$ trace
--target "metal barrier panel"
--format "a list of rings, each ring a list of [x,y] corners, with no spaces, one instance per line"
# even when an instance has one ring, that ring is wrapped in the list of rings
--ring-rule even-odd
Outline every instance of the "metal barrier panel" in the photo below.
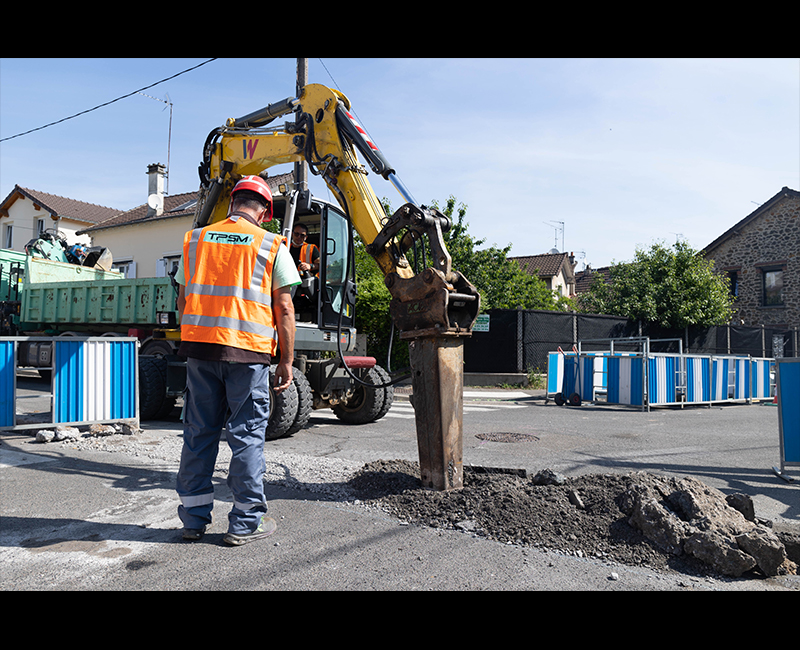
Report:
[[[680,369],[680,356],[674,355],[651,355],[648,359],[648,404],[653,405],[679,404],[679,394],[678,389],[681,384]]]
[[[686,368],[686,401],[690,403],[710,402],[710,357],[705,357],[685,356]]]
[[[711,384],[710,397],[711,401],[722,401],[728,399],[728,380],[729,370],[727,358],[720,358],[712,357],[711,362]]]
[[[800,358],[784,358],[776,360],[776,385],[779,416],[780,449],[781,461],[781,473],[788,466],[800,467]]]
[[[0,342],[0,427],[6,427],[13,426],[15,418],[15,405],[16,401],[15,396],[16,348],[14,340],[4,340]]]
[[[767,399],[773,397],[771,389],[771,367],[774,362],[768,358],[751,358],[751,399]]]
[[[62,424],[76,425],[138,420],[138,339],[122,337],[5,337],[0,340],[0,428],[20,429]],[[27,421],[18,425],[16,410],[16,391],[17,351],[21,341],[51,344],[52,376],[51,409],[49,413],[37,413],[34,423],[25,413]],[[38,416],[48,416],[46,421]]]
[[[607,402],[612,403],[634,405],[644,405],[644,365],[642,356],[612,356],[608,358],[607,384],[608,382]]]
[[[734,399],[739,400],[745,400],[750,398],[750,362],[749,358],[745,358],[739,357],[734,360],[735,368]]]
[[[563,355],[557,352],[550,352],[548,355],[548,366],[547,389],[548,395],[552,395],[562,391],[563,379]]]
[[[97,340],[71,340],[67,338],[54,341],[54,423],[94,422],[136,418],[136,340],[119,341],[112,338]]]

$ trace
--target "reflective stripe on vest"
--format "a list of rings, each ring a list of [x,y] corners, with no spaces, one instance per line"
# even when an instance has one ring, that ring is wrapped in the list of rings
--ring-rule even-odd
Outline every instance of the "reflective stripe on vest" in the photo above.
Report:
[[[216,343],[275,355],[277,348],[277,338],[272,311],[271,290],[272,267],[282,238],[271,234],[233,213],[228,220],[188,232],[184,241],[184,260],[186,272],[186,306],[181,321],[181,338],[188,341]]]
[[[313,263],[313,254],[316,248],[316,246],[312,244],[304,243],[301,248],[298,258],[301,262],[305,262],[309,264],[309,265]]]

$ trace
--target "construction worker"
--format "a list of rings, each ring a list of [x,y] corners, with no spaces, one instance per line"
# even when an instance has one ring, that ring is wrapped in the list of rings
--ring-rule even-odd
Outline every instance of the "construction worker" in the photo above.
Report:
[[[307,242],[308,234],[308,228],[304,224],[298,223],[293,226],[290,252],[300,274],[318,275],[320,262],[320,253],[318,247]]]
[[[308,227],[300,222],[293,225],[290,249],[292,258],[303,281],[302,286],[297,288],[293,295],[293,301],[298,321],[313,321],[317,302],[314,296],[316,289],[313,278],[319,277],[320,257],[320,252],[317,246],[308,242]]]
[[[282,239],[259,226],[272,218],[272,195],[266,182],[256,175],[242,178],[231,191],[231,210],[226,220],[187,233],[176,279],[180,284],[178,306],[181,317],[181,343],[179,354],[187,357],[187,387],[184,412],[184,441],[176,487],[181,503],[177,511],[184,526],[183,538],[192,542],[201,538],[210,523],[214,500],[212,478],[223,426],[232,454],[227,482],[233,496],[233,506],[228,516],[228,530],[222,541],[237,546],[272,534],[276,528],[275,520],[268,516],[262,480],[265,469],[263,451],[270,408],[269,376],[271,363],[280,343],[280,359],[276,367],[274,393],[279,394],[291,385],[295,327],[291,288],[301,280]]]

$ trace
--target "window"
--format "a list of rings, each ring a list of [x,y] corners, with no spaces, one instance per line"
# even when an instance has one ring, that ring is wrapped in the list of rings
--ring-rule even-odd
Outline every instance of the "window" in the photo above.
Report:
[[[166,277],[174,274],[178,267],[180,260],[180,254],[172,255],[168,254],[156,261],[156,277]]]
[[[130,259],[126,260],[113,261],[112,265],[112,269],[121,272],[125,278],[136,278],[136,262]]]
[[[9,249],[13,249],[13,228],[11,224],[5,225],[4,238],[4,248]]]
[[[783,268],[776,268],[768,269],[762,269],[763,279],[763,306],[780,306],[784,304],[783,297]]]
[[[41,218],[37,220],[37,236],[41,236],[45,231],[45,219]]]
[[[730,293],[734,298],[738,296],[739,287],[738,278],[738,271],[728,271],[727,274],[729,281],[729,289]]]

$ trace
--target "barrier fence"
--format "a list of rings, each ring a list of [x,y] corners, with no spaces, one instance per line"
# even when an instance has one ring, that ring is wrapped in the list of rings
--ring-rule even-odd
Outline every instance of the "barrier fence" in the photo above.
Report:
[[[20,429],[56,425],[83,425],[87,424],[138,421],[138,342],[137,338],[115,337],[1,337],[0,342],[0,429]],[[50,410],[48,414],[37,414],[34,422],[18,422],[17,405],[17,370],[20,365],[18,348],[24,343],[49,343],[51,381]]]
[[[703,355],[750,356],[754,358],[800,357],[800,329],[796,327],[763,326],[755,327],[731,325],[671,329],[644,322],[613,316],[539,310],[487,310],[464,343],[465,371],[489,373],[545,373],[549,353],[560,348],[569,350],[580,342],[592,339],[624,339],[630,337],[648,337],[652,340],[673,341],[656,349],[661,352],[679,352],[676,341],[680,341],[683,352]]]
[[[796,468],[800,466],[800,357],[789,359],[779,359],[776,365],[777,389],[777,398],[779,414],[780,456],[780,469],[773,467],[773,471],[779,476],[790,482],[794,480],[786,476],[786,469],[790,467]]]
[[[650,352],[650,339],[631,339],[624,341],[629,344],[636,343],[641,349],[635,352],[617,352],[613,349],[587,352],[577,349],[566,352],[560,350],[548,354],[547,396],[557,402],[604,401],[610,404],[637,406],[647,410],[652,406],[696,405],[731,402],[746,402],[773,399],[775,395],[775,359],[740,356]]]

